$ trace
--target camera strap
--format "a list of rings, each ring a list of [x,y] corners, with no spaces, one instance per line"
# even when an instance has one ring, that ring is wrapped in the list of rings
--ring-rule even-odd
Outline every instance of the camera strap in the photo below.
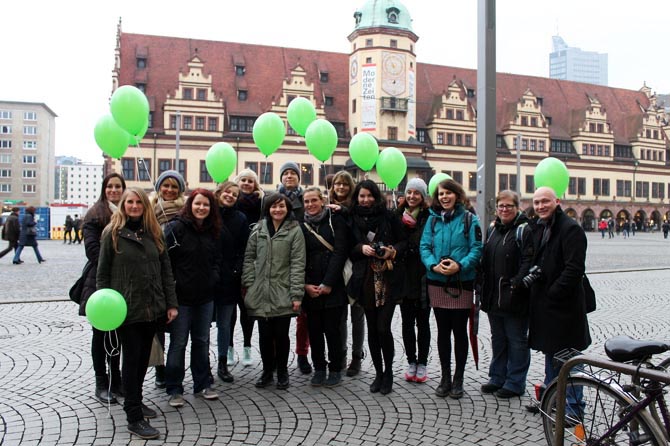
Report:
[[[305,227],[316,237],[318,241],[322,243],[328,250],[332,252],[334,251],[334,247],[319,234],[307,223],[305,223]]]

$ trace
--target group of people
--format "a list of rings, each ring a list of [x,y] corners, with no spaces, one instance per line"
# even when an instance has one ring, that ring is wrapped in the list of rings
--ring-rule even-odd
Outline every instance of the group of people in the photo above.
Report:
[[[37,221],[35,217],[36,209],[32,205],[25,208],[23,218],[19,217],[20,208],[13,207],[2,228],[2,239],[8,241],[8,247],[0,252],[0,259],[14,249],[13,264],[18,265],[25,263],[21,259],[21,253],[26,246],[32,247],[36,256],[36,258],[39,264],[46,262],[39,251],[37,239]]]
[[[75,214],[74,219],[71,215],[67,215],[64,224],[64,232],[63,241],[64,245],[67,241],[68,244],[78,243],[81,244],[82,240],[81,234],[81,230],[82,220],[80,219],[78,214]],[[73,232],[74,234],[74,240],[73,237]]]
[[[169,333],[166,365],[156,368],[155,385],[166,390],[171,407],[184,406],[185,351],[191,339],[190,368],[196,397],[218,399],[209,356],[211,322],[217,321],[217,376],[226,383],[235,381],[229,370],[237,309],[244,334],[244,365],[251,364],[251,340],[254,322],[258,321],[258,343],[263,371],[255,387],[289,388],[288,361],[291,349],[291,318],[296,318],[295,349],[299,371],[311,375],[311,386],[333,387],[341,383],[343,374],[354,376],[360,371],[366,327],[368,351],[375,371],[369,391],[387,394],[393,391],[394,340],[391,326],[396,306],[400,306],[407,381],[423,383],[429,379],[428,358],[431,343],[430,312],[434,313],[442,378],[434,393],[441,397],[462,398],[468,352],[468,322],[478,293],[491,325],[493,351],[488,380],[480,389],[506,399],[524,393],[531,347],[547,354],[546,379],[557,376],[551,357],[564,346],[583,349],[590,343],[581,287],[587,241],[581,228],[562,212],[554,192],[540,187],[532,200],[538,221],[530,221],[520,209],[518,194],[502,190],[496,198],[497,219],[483,230],[460,184],[449,178],[439,183],[431,197],[422,178],[408,180],[400,207],[391,207],[375,182],[366,179],[357,184],[349,173],[341,171],[329,178],[327,194],[318,187],[301,188],[298,164],[289,161],[281,166],[281,186],[274,192],[264,193],[254,171],[245,168],[234,180],[222,183],[213,191],[197,188],[185,198],[186,184],[177,171],[165,171],[157,180],[155,197],[151,200],[141,188],[127,188],[121,174],[106,175],[99,200],[85,216],[83,228],[87,259],[86,286],[80,309],[83,315],[87,298],[98,288],[116,288],[128,303],[128,318],[117,331],[124,364],[120,367],[118,355],[108,355],[114,336],[93,328],[91,351],[96,378],[96,398],[108,404],[123,396],[129,431],[142,438],[156,438],[160,433],[146,421],[157,414],[142,402],[142,388],[155,336],[165,346],[165,333]],[[352,337],[350,357],[348,334]]]

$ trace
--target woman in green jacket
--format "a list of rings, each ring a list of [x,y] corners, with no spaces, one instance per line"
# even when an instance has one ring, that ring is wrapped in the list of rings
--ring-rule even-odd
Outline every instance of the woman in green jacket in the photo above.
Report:
[[[144,419],[156,417],[157,413],[142,403],[142,388],[148,365],[153,340],[159,321],[173,322],[177,315],[177,300],[171,266],[160,226],[151,208],[147,194],[140,188],[127,188],[121,198],[118,210],[113,214],[110,222],[102,234],[96,284],[98,289],[111,288],[122,294],[127,304],[127,317],[117,330],[123,351],[122,366],[122,381],[125,392],[124,409],[127,419],[129,432],[144,439],[159,438],[159,432]]]
[[[273,367],[277,368],[277,389],[286,389],[289,385],[287,366],[290,347],[289,331],[291,319],[300,313],[305,281],[305,241],[299,224],[291,216],[292,207],[290,201],[283,194],[271,194],[265,198],[263,209],[263,217],[255,227],[249,239],[245,254],[242,279],[243,287],[247,289],[245,301],[249,316],[258,320],[259,334],[259,343],[263,367],[262,377],[254,384],[260,388],[266,387],[273,382]]]

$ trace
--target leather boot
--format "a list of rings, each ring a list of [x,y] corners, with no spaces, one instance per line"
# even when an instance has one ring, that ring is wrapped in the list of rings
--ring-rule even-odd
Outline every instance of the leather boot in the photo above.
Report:
[[[268,371],[264,370],[261,376],[257,382],[255,383],[255,387],[260,388],[264,388],[268,386],[274,382],[272,370]]]
[[[109,392],[108,388],[109,383],[107,375],[96,375],[95,380],[96,378],[95,396],[98,400],[104,404],[114,404],[118,403],[117,399],[115,398],[113,394]]]
[[[382,386],[383,378],[383,373],[378,372],[370,386],[370,391],[371,393],[375,393],[380,392]]]
[[[217,374],[222,381],[230,383],[234,382],[234,378],[232,374],[228,370],[227,362],[227,358],[219,358],[218,363]]]
[[[352,357],[351,363],[349,365],[346,371],[346,376],[351,377],[355,376],[360,372],[362,363],[363,355],[358,355],[354,354]]]
[[[448,395],[453,399],[459,399],[463,396],[464,392],[463,387],[463,375],[458,373],[454,375],[453,384],[451,389]]]
[[[384,372],[384,373],[382,377],[382,381],[380,389],[380,393],[383,395],[386,395],[392,392],[393,384],[393,374],[392,370],[388,369]]]
[[[436,388],[435,393],[438,396],[443,398],[447,396],[450,392],[452,388],[451,373],[450,368],[442,368],[442,377],[439,386]]]

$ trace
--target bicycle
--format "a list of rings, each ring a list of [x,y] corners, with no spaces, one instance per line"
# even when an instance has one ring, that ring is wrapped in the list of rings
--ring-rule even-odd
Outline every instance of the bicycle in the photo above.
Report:
[[[664,396],[665,388],[670,382],[670,374],[666,371],[670,365],[670,357],[655,366],[651,361],[652,356],[670,350],[670,345],[661,342],[635,340],[624,335],[607,340],[605,350],[611,361],[571,350],[555,356],[564,363],[559,378],[551,383],[543,393],[540,410],[543,416],[543,425],[546,441],[551,446],[561,444],[564,439],[569,439],[569,444],[594,446],[599,445],[667,445],[670,438],[670,418]],[[576,404],[574,398],[566,405],[566,395],[574,396],[582,392],[581,404]],[[630,383],[622,382],[621,374],[633,376]]]

